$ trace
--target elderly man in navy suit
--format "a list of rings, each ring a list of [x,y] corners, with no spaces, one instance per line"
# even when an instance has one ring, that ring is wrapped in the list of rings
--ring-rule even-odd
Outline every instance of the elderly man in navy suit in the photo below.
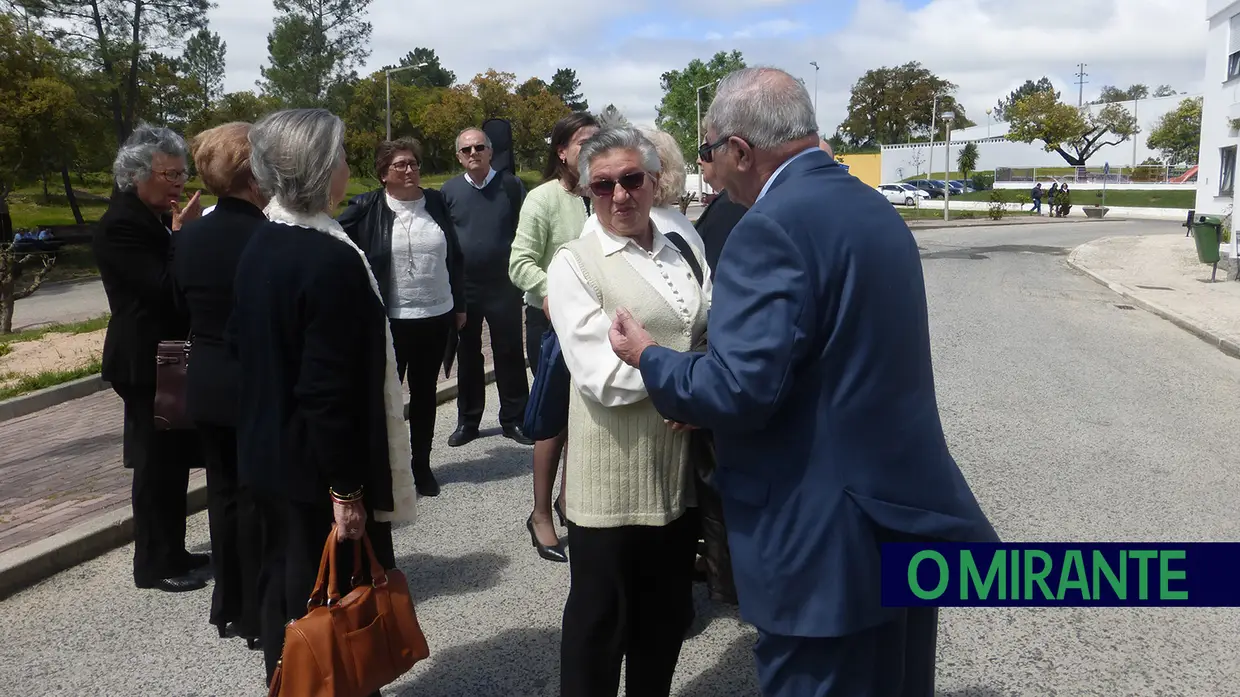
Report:
[[[754,650],[763,694],[782,697],[933,696],[938,609],[882,607],[879,577],[881,543],[905,541],[998,541],[946,445],[935,396],[925,291],[919,252],[909,229],[887,201],[820,150],[812,99],[790,74],[766,67],[736,71],[722,80],[706,119],[708,139],[700,151],[737,202],[750,208],[727,238],[715,274],[707,353],[678,353],[658,346],[625,309],[619,309],[610,335],[614,350],[627,363],[639,367],[652,401],[675,428],[712,428],[719,459],[714,481],[723,500],[742,616],[760,631]]]

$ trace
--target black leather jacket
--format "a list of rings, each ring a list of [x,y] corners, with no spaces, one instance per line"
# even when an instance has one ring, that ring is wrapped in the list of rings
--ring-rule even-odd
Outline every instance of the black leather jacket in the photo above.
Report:
[[[345,232],[364,252],[376,278],[385,306],[388,306],[391,282],[391,256],[392,230],[395,220],[394,212],[387,206],[383,188],[353,197],[338,220]],[[464,260],[460,244],[443,196],[438,190],[423,188],[427,211],[443,231],[447,242],[447,265],[455,313],[466,312]]]

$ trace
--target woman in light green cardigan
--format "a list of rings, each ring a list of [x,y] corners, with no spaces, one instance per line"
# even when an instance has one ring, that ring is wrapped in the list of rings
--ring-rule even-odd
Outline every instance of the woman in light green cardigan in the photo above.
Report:
[[[588,199],[579,192],[577,159],[581,144],[598,131],[598,123],[591,114],[580,112],[561,118],[552,131],[547,161],[543,171],[544,183],[530,191],[523,203],[511,252],[509,272],[512,283],[525,292],[527,357],[531,369],[536,371],[540,357],[541,337],[550,326],[546,294],[548,265],[561,246],[580,237],[589,213]],[[566,433],[554,438],[536,442],[534,448],[534,509],[527,521],[532,543],[542,558],[557,562],[568,561],[552,520],[552,498],[556,474],[566,440]],[[554,505],[563,526],[563,483],[560,497]]]

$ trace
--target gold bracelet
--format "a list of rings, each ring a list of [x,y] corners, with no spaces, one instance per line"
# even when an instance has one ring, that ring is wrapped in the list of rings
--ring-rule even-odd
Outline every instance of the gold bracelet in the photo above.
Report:
[[[329,487],[329,493],[333,501],[339,503],[350,503],[355,502],[361,499],[363,495],[363,487],[359,487],[359,489],[352,493],[344,495],[337,493],[333,488]]]

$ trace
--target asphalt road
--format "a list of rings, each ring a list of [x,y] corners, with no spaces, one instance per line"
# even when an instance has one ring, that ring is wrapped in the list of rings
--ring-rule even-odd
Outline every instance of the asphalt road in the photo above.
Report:
[[[935,364],[942,416],[953,452],[1003,538],[1028,541],[1184,541],[1240,539],[1240,480],[1232,473],[1235,396],[1240,385],[1240,363],[1163,320],[1138,310],[1119,309],[1120,298],[1064,264],[1068,248],[1096,236],[1120,234],[1184,234],[1172,223],[1102,222],[919,231],[929,292]],[[558,624],[568,582],[567,568],[538,560],[523,526],[530,504],[529,451],[498,438],[485,438],[460,449],[434,452],[444,494],[422,504],[420,521],[397,532],[397,556],[410,579],[433,655],[384,694],[429,697],[543,696],[557,694]],[[261,695],[261,659],[236,640],[217,640],[206,622],[208,593],[169,596],[130,588],[128,547],[73,569],[0,603],[0,683],[13,695]],[[1240,615],[1229,609],[948,609],[942,613],[937,687],[944,696],[1071,695],[1236,695],[1240,677]],[[749,649],[754,634],[732,615],[699,599],[701,630],[683,649],[674,695],[700,697],[756,694]],[[191,540],[201,549],[207,541],[205,517],[191,519]],[[446,438],[456,415],[447,405],[440,411],[439,442]]]
[[[109,308],[102,284],[98,279],[85,280],[42,285],[34,294],[15,303],[13,329],[19,331],[49,324],[79,322],[108,314]]]

